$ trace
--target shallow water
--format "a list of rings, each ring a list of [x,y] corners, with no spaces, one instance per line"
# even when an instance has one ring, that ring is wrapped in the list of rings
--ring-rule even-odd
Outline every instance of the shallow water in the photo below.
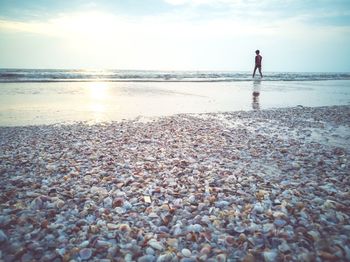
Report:
[[[0,126],[66,123],[77,121],[87,121],[92,123],[110,121],[117,121],[125,119],[134,119],[138,117],[152,117],[163,116],[181,113],[199,113],[265,109],[297,106],[313,106],[350,105],[350,80],[306,81],[257,81],[192,83],[182,82],[164,83],[148,82],[66,82],[44,83],[0,83]]]
[[[0,69],[0,82],[72,82],[77,81],[81,82],[88,81],[137,82],[215,82],[248,81],[251,79],[252,71],[172,71],[140,70],[119,70],[109,69],[105,70],[73,69]],[[350,73],[342,72],[317,72],[266,72],[264,75],[264,80],[273,81],[304,81],[327,80],[350,80]]]

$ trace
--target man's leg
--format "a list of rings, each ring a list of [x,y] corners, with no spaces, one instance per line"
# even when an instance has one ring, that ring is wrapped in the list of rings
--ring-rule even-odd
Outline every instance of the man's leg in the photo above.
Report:
[[[253,73],[253,79],[255,77],[255,73],[256,73],[257,66],[255,66]]]

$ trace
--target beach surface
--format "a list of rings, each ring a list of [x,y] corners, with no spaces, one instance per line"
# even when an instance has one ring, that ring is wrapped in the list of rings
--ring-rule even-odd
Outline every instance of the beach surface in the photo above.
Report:
[[[350,167],[349,163],[350,143],[350,105],[311,108],[301,106],[282,109],[245,111],[229,113],[182,114],[143,121],[136,120],[93,124],[82,123],[15,127],[0,127],[0,171],[2,182],[0,186],[0,260],[9,261],[190,261],[350,261]],[[278,92],[280,99],[274,103],[285,104],[295,91]],[[260,98],[261,108],[268,104],[269,91],[263,90]],[[245,94],[245,105],[252,106],[252,85]],[[301,97],[315,104],[321,97]],[[5,115],[1,119],[7,124],[13,124]],[[203,99],[196,96],[188,95],[189,99]],[[183,98],[187,95],[171,94]],[[235,103],[228,98],[227,104]],[[164,106],[171,100],[165,100]]]
[[[302,81],[282,81],[256,80],[254,81],[219,82],[61,82],[17,83],[0,83],[0,126],[32,125],[62,123],[73,123],[77,121],[86,121],[90,123],[95,123],[167,116],[182,113],[201,113],[226,112],[244,110],[254,110],[287,107],[292,107],[300,105],[309,107],[343,105],[350,105],[350,80]]]

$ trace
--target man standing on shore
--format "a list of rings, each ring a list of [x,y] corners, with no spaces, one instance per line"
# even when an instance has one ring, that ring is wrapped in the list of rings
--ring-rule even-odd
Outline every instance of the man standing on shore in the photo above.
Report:
[[[255,66],[253,74],[253,78],[255,77],[256,69],[259,69],[259,72],[262,79],[263,76],[261,70],[262,61],[262,57],[259,53],[261,52],[258,50],[256,50],[255,53],[256,53],[255,62]]]

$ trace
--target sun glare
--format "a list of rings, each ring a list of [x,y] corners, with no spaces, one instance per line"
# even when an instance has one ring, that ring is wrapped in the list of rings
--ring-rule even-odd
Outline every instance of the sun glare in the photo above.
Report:
[[[107,98],[109,94],[109,90],[108,83],[104,82],[91,82],[90,84],[89,82],[88,88],[91,100],[94,101],[99,101],[104,100]]]
[[[105,121],[106,119],[106,112],[108,111],[107,100],[110,94],[109,93],[109,88],[108,83],[104,82],[92,82],[87,84],[87,91],[90,98],[88,104],[89,111],[92,113],[94,120],[98,122],[101,121]]]
[[[115,17],[109,14],[105,13],[91,12],[86,13],[80,13],[63,16],[52,20],[52,23],[56,25],[61,28],[64,32],[76,35],[76,34],[80,35],[89,36],[101,36],[108,35],[112,29],[115,30]]]

